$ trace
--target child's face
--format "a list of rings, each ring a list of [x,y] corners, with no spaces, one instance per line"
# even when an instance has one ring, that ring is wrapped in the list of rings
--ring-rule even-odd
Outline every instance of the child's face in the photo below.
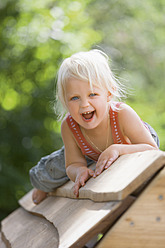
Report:
[[[92,91],[88,82],[83,81],[76,79],[72,78],[71,77],[66,84],[65,89],[65,99],[68,110],[71,115],[76,122],[81,126],[86,129],[91,129],[95,128],[99,125],[107,120],[107,114],[109,110],[109,105],[108,103],[110,99],[110,92],[109,94],[107,90],[104,90],[98,87],[94,86]]]

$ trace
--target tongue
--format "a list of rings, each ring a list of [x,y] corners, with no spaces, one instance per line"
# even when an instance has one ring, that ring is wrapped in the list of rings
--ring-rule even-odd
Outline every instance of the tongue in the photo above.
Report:
[[[93,116],[93,112],[92,112],[88,114],[83,114],[83,117],[86,119],[91,119]]]

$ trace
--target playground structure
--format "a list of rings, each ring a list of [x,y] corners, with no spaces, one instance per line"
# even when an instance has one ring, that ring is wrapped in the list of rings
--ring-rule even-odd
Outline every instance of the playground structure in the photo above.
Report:
[[[46,199],[37,206],[32,201],[32,190],[19,201],[20,207],[3,220],[1,224],[1,235],[0,248],[12,247],[13,248],[63,248],[76,247],[119,248],[140,248],[144,247],[151,248],[156,248],[164,247],[165,241],[165,169],[163,168],[165,164],[165,152],[161,151],[147,151],[124,155],[117,159],[110,168],[104,171],[101,175],[96,178],[91,178],[80,191],[78,200],[72,193],[73,182],[69,181],[55,191],[50,193]],[[96,239],[101,236],[100,240]]]

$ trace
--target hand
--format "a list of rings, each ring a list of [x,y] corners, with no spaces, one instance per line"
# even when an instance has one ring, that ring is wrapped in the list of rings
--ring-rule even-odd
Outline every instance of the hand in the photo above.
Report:
[[[79,191],[80,187],[83,187],[84,186],[86,181],[91,177],[94,175],[94,171],[86,167],[81,167],[79,170],[79,172],[76,177],[75,183],[73,188],[73,192],[76,196],[77,198],[79,195]]]
[[[114,161],[120,156],[119,146],[116,144],[110,146],[104,151],[103,151],[99,157],[98,162],[97,161],[95,172],[93,177],[95,177],[101,174],[103,170],[109,168]]]

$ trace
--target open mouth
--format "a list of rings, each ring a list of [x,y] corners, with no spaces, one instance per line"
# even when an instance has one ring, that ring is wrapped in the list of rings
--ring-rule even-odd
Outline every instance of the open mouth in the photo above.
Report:
[[[93,118],[94,114],[95,111],[91,111],[93,112],[88,112],[82,113],[82,117],[86,120],[91,120]]]

